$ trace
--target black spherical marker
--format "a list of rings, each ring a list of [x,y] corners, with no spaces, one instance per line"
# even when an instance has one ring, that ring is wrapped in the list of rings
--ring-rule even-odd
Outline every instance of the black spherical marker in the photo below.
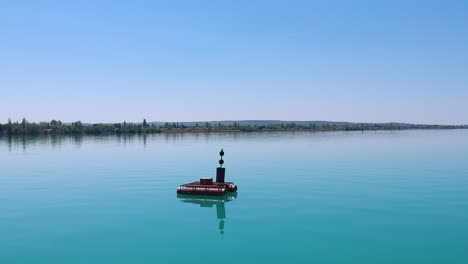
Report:
[[[220,152],[219,153],[219,155],[221,156],[221,160],[220,158],[219,162],[221,168],[224,163],[224,159],[223,161],[224,152],[222,148]]]
[[[218,183],[224,183],[225,181],[225,168],[222,167],[224,163],[223,156],[224,156],[224,152],[222,148],[219,154],[221,157],[221,159],[219,161],[220,167],[217,168],[216,181]]]

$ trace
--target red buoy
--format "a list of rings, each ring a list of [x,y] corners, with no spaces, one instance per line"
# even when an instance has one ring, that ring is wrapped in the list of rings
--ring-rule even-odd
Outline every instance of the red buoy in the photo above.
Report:
[[[230,182],[225,182],[225,170],[222,166],[224,163],[223,157],[225,152],[221,148],[220,154],[221,158],[219,161],[220,167],[217,168],[216,178],[216,182],[213,182],[213,178],[201,178],[200,181],[184,184],[177,188],[177,193],[180,194],[203,195],[209,195],[222,196],[227,194],[230,192],[237,192],[237,187],[234,183]]]

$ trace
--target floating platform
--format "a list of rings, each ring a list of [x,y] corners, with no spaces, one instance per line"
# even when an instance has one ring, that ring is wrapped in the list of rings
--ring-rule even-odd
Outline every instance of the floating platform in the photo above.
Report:
[[[238,187],[232,182],[225,182],[225,168],[222,167],[224,163],[223,157],[225,152],[221,149],[220,154],[221,158],[219,161],[220,167],[217,168],[216,173],[216,182],[213,182],[213,178],[202,178],[198,181],[181,185],[177,189],[177,194],[194,195],[224,196],[229,193],[236,192]]]

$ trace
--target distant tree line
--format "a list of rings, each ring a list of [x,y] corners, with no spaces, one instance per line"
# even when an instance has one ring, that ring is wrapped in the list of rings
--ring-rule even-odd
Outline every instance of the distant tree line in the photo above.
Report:
[[[20,122],[13,122],[9,119],[7,124],[0,124],[0,134],[18,135],[27,134],[103,134],[126,133],[160,133],[162,128],[151,125],[147,125],[146,120],[141,124],[127,123],[127,122],[111,124],[105,124],[101,123],[93,124],[84,124],[80,121],[65,124],[58,120],[53,120],[49,122],[38,122],[40,123],[28,122],[25,118]]]
[[[19,122],[13,122],[9,119],[7,124],[0,124],[0,135],[27,135],[50,134],[128,134],[151,133],[167,133],[198,132],[202,133],[211,132],[249,132],[272,131],[356,131],[379,130],[427,129],[445,129],[468,128],[468,125],[422,125],[412,124],[384,123],[380,124],[374,123],[323,123],[317,124],[312,122],[308,124],[303,123],[299,124],[294,122],[277,124],[263,124],[257,125],[251,124],[245,125],[235,122],[229,124],[208,122],[200,123],[196,123],[190,126],[183,123],[176,123],[172,122],[158,125],[154,124],[148,124],[144,119],[142,123],[128,123],[128,122],[107,124],[103,123],[89,124],[84,124],[79,121],[66,124],[58,120],[53,120],[49,122],[38,122],[40,123],[29,122],[24,118]]]

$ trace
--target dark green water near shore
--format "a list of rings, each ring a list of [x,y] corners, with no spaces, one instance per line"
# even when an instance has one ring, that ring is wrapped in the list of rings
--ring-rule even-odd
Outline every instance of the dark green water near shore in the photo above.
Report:
[[[0,137],[0,263],[314,263],[468,263],[468,130],[409,130],[405,131],[330,132],[179,134],[158,134],[134,136],[20,137]],[[239,187],[238,195],[221,199],[176,197],[175,190],[178,185],[201,177],[214,176],[220,147],[225,149],[226,180],[235,181]]]

